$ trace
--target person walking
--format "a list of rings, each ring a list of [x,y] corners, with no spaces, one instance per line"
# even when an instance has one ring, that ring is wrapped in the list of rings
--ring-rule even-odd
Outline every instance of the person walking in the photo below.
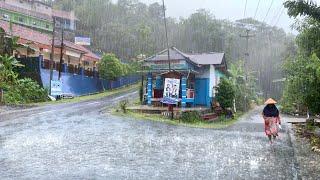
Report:
[[[271,98],[269,98],[265,103],[266,106],[264,108],[262,113],[264,121],[265,133],[268,137],[270,145],[271,143],[272,145],[274,141],[278,135],[278,131],[280,127],[281,129],[281,123],[280,118],[279,111],[275,104],[277,103],[276,101]]]

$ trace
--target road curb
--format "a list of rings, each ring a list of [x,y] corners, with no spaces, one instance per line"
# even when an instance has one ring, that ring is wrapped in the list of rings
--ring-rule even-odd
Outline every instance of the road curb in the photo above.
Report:
[[[294,173],[293,177],[297,180],[301,180],[302,178],[300,174],[300,168],[297,157],[296,155],[298,151],[297,150],[296,144],[297,142],[295,137],[294,134],[292,125],[288,123],[287,126],[287,132],[286,132],[288,136],[289,146],[292,147],[293,153],[293,165],[292,169]]]

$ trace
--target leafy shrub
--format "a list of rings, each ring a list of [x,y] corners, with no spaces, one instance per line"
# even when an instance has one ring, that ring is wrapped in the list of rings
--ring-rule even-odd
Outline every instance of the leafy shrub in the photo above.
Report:
[[[193,123],[199,121],[201,121],[201,117],[199,112],[197,111],[185,111],[187,112],[183,112],[182,111],[181,116],[180,118],[182,122],[189,123]]]
[[[216,99],[220,104],[223,109],[229,108],[233,106],[233,101],[235,97],[235,92],[233,84],[228,79],[222,78],[221,81],[216,89],[217,90]]]
[[[123,113],[127,113],[127,109],[129,102],[128,100],[124,100],[120,101],[119,105],[121,110],[122,110]]]
[[[26,78],[18,80],[16,84],[5,89],[4,99],[5,103],[10,104],[19,104],[26,103],[39,102],[46,101],[48,92],[47,91],[47,90],[42,88],[38,83],[29,78]]]
[[[26,101],[27,102],[38,102],[45,101],[47,98],[48,91],[43,88],[36,82],[29,78],[24,78],[26,79],[22,79],[18,80],[18,87],[20,90],[21,94]]]

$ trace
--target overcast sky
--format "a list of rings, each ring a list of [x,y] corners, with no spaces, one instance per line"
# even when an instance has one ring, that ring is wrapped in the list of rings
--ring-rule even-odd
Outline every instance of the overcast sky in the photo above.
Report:
[[[217,19],[227,19],[233,21],[246,17],[254,17],[258,4],[259,0],[170,0],[165,0],[167,11],[168,16],[179,18],[180,17],[187,17],[198,9],[202,8],[205,9],[210,10]],[[284,9],[282,4],[286,0],[260,0],[260,2],[256,16],[256,20],[263,21],[265,18],[265,22],[271,25],[277,24],[277,26],[281,27],[287,32],[297,33],[289,27],[295,20],[288,17],[286,9]],[[157,2],[162,4],[162,0],[138,0],[140,1],[149,4]],[[267,14],[270,4],[271,6],[268,16]],[[246,1],[247,1],[247,7],[245,12],[245,5]],[[320,0],[315,0],[319,2]],[[246,13],[244,17],[244,12]]]

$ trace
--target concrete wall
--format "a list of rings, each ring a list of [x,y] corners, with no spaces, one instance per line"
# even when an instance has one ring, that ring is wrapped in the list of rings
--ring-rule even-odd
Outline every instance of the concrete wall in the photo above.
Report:
[[[215,87],[217,86],[216,81],[216,73],[214,65],[210,65],[210,71],[209,86],[209,97],[215,97]]]
[[[208,66],[203,66],[200,68],[196,70],[201,73],[199,74],[198,75],[197,73],[196,78],[208,78],[209,80],[209,97],[214,97],[214,88],[216,85],[216,71],[214,65],[206,65]]]

